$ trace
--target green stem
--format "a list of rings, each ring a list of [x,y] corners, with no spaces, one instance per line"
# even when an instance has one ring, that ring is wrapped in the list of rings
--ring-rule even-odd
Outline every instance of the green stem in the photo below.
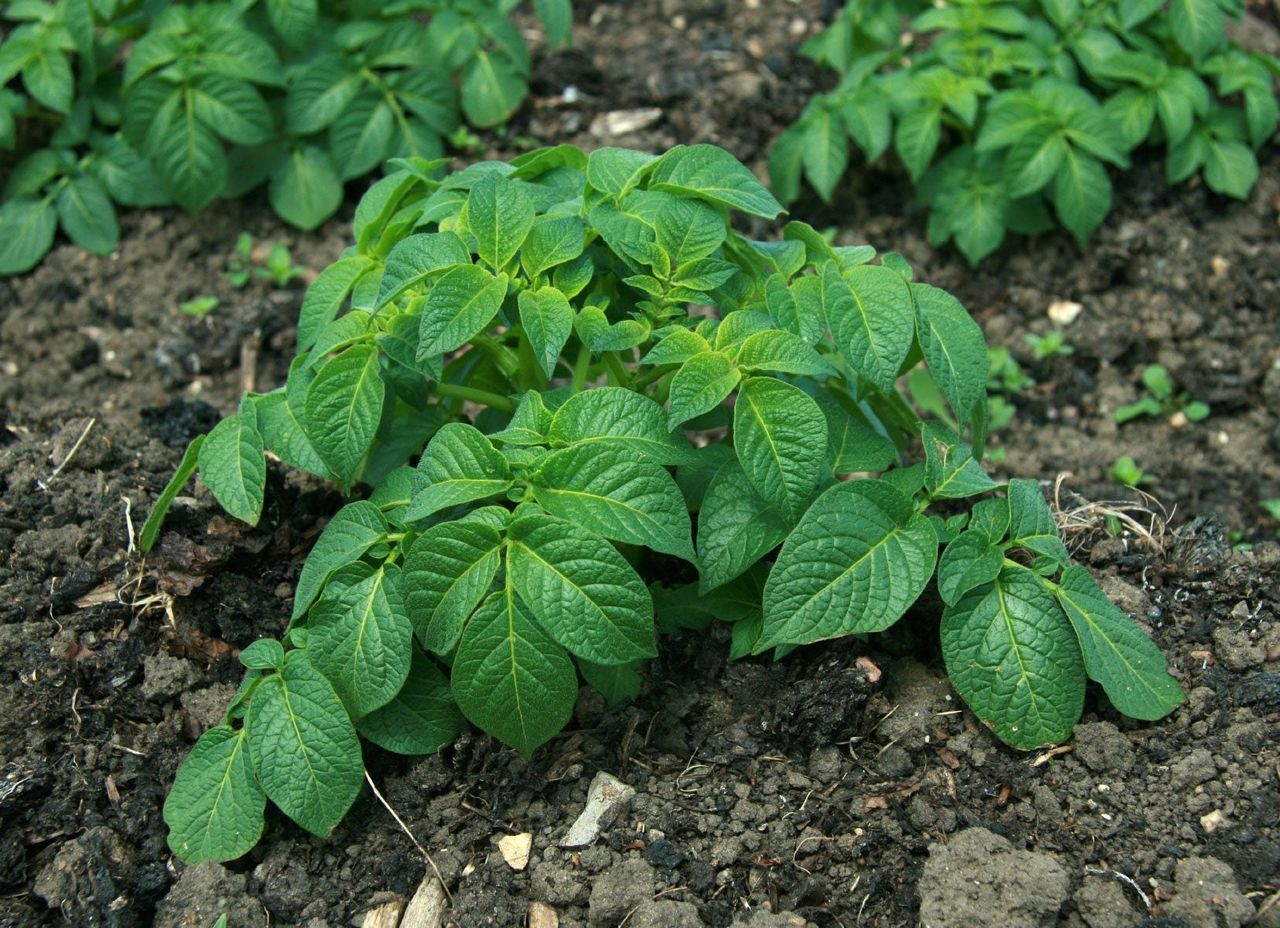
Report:
[[[579,392],[584,388],[591,359],[591,350],[585,343],[580,346],[579,353],[574,364],[572,382],[572,392]]]
[[[610,380],[615,386],[628,387],[630,383],[629,375],[616,352],[605,352],[604,361]]]
[[[445,383],[436,383],[434,387],[434,392],[441,396],[473,402],[506,412],[510,413],[515,411],[516,403],[513,399],[490,391],[457,384]]]

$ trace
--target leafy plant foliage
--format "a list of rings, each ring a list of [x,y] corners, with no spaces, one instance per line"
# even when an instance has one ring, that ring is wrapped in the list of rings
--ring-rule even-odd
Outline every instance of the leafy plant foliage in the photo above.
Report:
[[[116,204],[141,207],[175,203],[194,214],[218,197],[236,197],[266,183],[271,204],[283,219],[303,229],[314,229],[340,207],[344,182],[369,174],[391,156],[437,157],[463,116],[475,127],[497,126],[511,116],[526,95],[531,61],[523,40],[508,15],[520,0],[354,0],[272,0],[195,4],[110,0],[22,0],[4,5],[2,16],[15,24],[0,46],[0,148],[46,144],[20,162],[6,184],[0,209],[0,275],[27,271],[48,251],[59,226],[78,245],[96,253],[109,253],[119,240]],[[535,6],[553,43],[567,41],[571,22],[570,0],[537,0]]]
[[[918,190],[918,200],[929,209],[929,236],[936,245],[952,239],[972,263],[996,250],[1008,230],[1033,235],[1052,227],[1051,211],[1083,246],[1110,210],[1112,191],[1108,168],[1127,169],[1131,152],[1144,144],[1164,145],[1167,181],[1175,184],[1199,173],[1212,191],[1239,198],[1247,196],[1259,173],[1254,153],[1276,130],[1278,109],[1273,87],[1280,60],[1245,50],[1226,38],[1224,20],[1244,12],[1237,0],[955,0],[943,6],[921,0],[854,0],[801,51],[841,73],[837,87],[812,99],[795,124],[778,139],[769,162],[774,189],[785,203],[796,198],[802,176],[825,201],[830,199],[850,160],[850,143],[871,163],[893,148]]]
[[[549,148],[437,178],[438,162],[402,158],[359,204],[353,245],[310,286],[298,324],[298,352],[285,386],[245,397],[238,411],[195,442],[143,530],[143,546],[154,544],[166,506],[196,469],[226,511],[253,524],[262,515],[267,450],[288,464],[334,481],[356,497],[333,516],[304,563],[284,641],[258,640],[240,655],[249,672],[224,724],[203,735],[182,769],[165,808],[174,850],[187,861],[232,858],[256,843],[268,798],[308,830],[323,835],[340,820],[361,786],[361,738],[388,750],[422,754],[452,741],[461,719],[528,753],[568,724],[581,678],[614,701],[637,693],[642,665],[657,652],[656,632],[730,622],[735,658],[888,628],[934,584],[944,604],[942,646],[954,685],[982,720],[1021,749],[1064,740],[1081,713],[1086,676],[1099,682],[1118,709],[1142,720],[1160,718],[1183,699],[1157,648],[1069,558],[1036,482],[995,483],[979,464],[985,428],[987,357],[983,334],[955,298],[914,278],[905,260],[864,247],[834,247],[804,223],[789,223],[780,242],[753,241],[730,227],[733,210],[772,219],[782,208],[748,170],[721,149],[699,144],[656,156],[620,149]],[[936,418],[922,419],[896,386],[908,371],[929,379],[967,440]]]

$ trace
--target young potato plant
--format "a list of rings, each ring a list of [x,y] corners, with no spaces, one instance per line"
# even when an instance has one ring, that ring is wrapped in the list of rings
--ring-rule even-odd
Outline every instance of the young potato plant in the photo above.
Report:
[[[1259,173],[1254,152],[1276,131],[1278,106],[1273,86],[1280,59],[1245,50],[1225,36],[1225,19],[1242,16],[1244,4],[1234,0],[963,0],[943,4],[917,0],[850,1],[828,29],[809,41],[801,52],[841,73],[836,88],[816,96],[776,143],[769,162],[773,188],[785,203],[795,199],[803,176],[824,201],[830,199],[848,164],[851,145],[873,163],[892,147],[918,189],[918,201],[929,210],[929,236],[935,245],[952,240],[973,264],[999,247],[1007,231],[1036,235],[1053,227],[1050,209],[1083,247],[1112,207],[1111,169],[1127,170],[1132,150],[1147,144],[1164,146],[1166,180],[1177,184],[1198,173],[1215,193],[1246,198]]]
[[[115,205],[150,206],[174,203],[195,214],[217,197],[238,197],[265,183],[274,209],[285,220],[303,229],[314,229],[341,206],[344,182],[367,175],[395,155],[437,157],[464,114],[473,126],[490,127],[507,121],[526,96],[531,58],[510,14],[520,0],[400,0],[396,2],[291,0],[203,3],[145,3],[140,0],[22,0],[5,5],[0,15],[16,24],[0,46],[0,147],[33,150],[15,169],[5,186],[0,214],[0,274],[22,273],[35,265],[50,248],[59,225],[76,244],[95,253],[110,253],[120,237]],[[571,25],[570,0],[534,0],[553,45],[567,41]]]
[[[229,514],[255,524],[264,509],[265,451],[354,495],[326,526],[302,568],[284,640],[257,640],[240,655],[249,672],[222,725],[204,733],[181,770],[165,808],[173,851],[188,861],[238,857],[258,841],[268,798],[306,829],[323,836],[341,819],[362,786],[361,741],[411,755],[435,751],[455,738],[460,718],[528,754],[569,723],[581,679],[614,702],[636,694],[659,632],[731,622],[733,658],[889,628],[934,585],[943,604],[941,639],[950,678],[977,715],[1009,744],[1025,749],[1066,739],[1082,711],[1087,676],[1098,681],[1118,710],[1143,720],[1162,717],[1183,698],[1157,647],[1104,596],[1087,570],[1072,564],[1036,482],[996,483],[981,468],[988,355],[981,331],[954,297],[914,279],[904,259],[863,247],[834,247],[806,224],[789,223],[780,241],[753,241],[730,226],[733,211],[772,219],[782,208],[743,165],[719,148],[697,144],[655,156],[634,150],[555,147],[437,178],[438,163],[404,158],[359,203],[353,245],[309,287],[298,324],[298,354],[282,388],[245,396],[238,411],[193,443],[142,532],[144,548],[154,544],[166,506],[196,470]],[[917,367],[932,380],[968,440],[936,419],[922,419],[897,387]]]

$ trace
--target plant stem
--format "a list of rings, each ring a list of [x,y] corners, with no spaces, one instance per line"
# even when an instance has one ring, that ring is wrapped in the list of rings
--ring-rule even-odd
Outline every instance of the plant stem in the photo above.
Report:
[[[516,402],[511,398],[489,391],[457,384],[445,383],[436,383],[433,390],[438,395],[476,403],[510,413],[515,411]]]
[[[606,352],[604,356],[604,363],[611,381],[615,386],[626,387],[630,384],[630,378],[626,370],[616,352]]]
[[[574,364],[572,382],[572,389],[575,393],[580,391],[584,388],[590,364],[591,356],[590,348],[586,344],[582,344]]]

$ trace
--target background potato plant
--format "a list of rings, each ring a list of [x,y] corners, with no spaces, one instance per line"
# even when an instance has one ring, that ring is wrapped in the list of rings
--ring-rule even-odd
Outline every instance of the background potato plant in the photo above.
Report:
[[[788,223],[779,241],[754,241],[731,227],[734,211],[770,220],[782,209],[746,168],[721,149],[698,144],[655,155],[620,149],[548,148],[439,177],[440,162],[401,158],[358,204],[352,245],[307,291],[298,326],[298,353],[284,386],[245,397],[236,413],[193,442],[143,530],[144,547],[154,544],[167,505],[196,470],[228,513],[253,524],[262,516],[267,453],[337,484],[352,496],[328,523],[302,567],[284,640],[258,640],[240,654],[248,673],[222,724],[204,733],[181,769],[165,807],[172,849],[187,862],[238,857],[258,842],[268,799],[306,829],[323,836],[341,819],[362,787],[362,741],[397,753],[431,753],[455,738],[461,718],[523,752],[531,752],[568,724],[581,680],[615,702],[635,694],[658,633],[730,623],[734,659],[887,628],[912,609],[941,610],[941,646],[952,682],[980,719],[1011,745],[1025,749],[1066,739],[1082,710],[1087,676],[1097,681],[1118,710],[1142,720],[1162,717],[1183,698],[1158,649],[1069,557],[1035,481],[994,482],[984,470],[987,356],[983,333],[953,296],[916,280],[901,256],[830,244],[804,223]],[[931,381],[946,416],[922,416],[898,387],[910,373]]]
[[[929,210],[929,239],[936,245],[952,240],[972,263],[998,248],[1007,230],[1032,235],[1051,229],[1054,216],[1083,246],[1111,209],[1110,169],[1128,170],[1132,151],[1147,144],[1163,147],[1167,182],[1176,184],[1198,174],[1215,193],[1245,198],[1259,175],[1254,152],[1275,132],[1278,108],[1273,86],[1280,62],[1270,55],[1247,51],[1226,38],[1225,20],[1243,15],[1244,5],[1234,0],[960,0],[941,5],[921,0],[852,0],[828,29],[805,44],[802,53],[840,72],[835,89],[816,95],[775,144],[769,163],[773,189],[784,202],[795,200],[803,177],[824,200],[830,199],[849,162],[851,145],[872,163],[892,148],[917,187],[918,202]]]
[[[392,156],[436,157],[463,117],[477,128],[501,124],[525,98],[531,61],[522,37],[509,16],[520,0],[354,0],[267,0],[194,4],[122,0],[18,0],[0,12],[14,26],[0,46],[0,147],[30,152],[7,179],[0,208],[0,274],[22,273],[36,264],[51,246],[58,227],[78,245],[96,253],[111,252],[120,237],[115,205],[152,206],[175,203],[194,214],[219,197],[238,197],[265,183],[274,211],[292,225],[311,230],[335,212],[343,200],[343,183],[370,174]],[[534,0],[552,44],[568,41],[571,24],[570,0]]]

